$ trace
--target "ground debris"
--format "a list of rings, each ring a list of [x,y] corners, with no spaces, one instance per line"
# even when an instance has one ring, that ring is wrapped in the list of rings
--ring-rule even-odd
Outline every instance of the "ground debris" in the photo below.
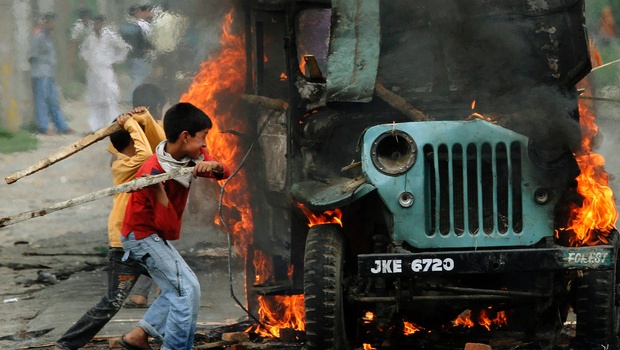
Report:
[[[54,329],[52,328],[48,328],[50,329],[45,329],[33,331],[20,331],[16,333],[11,335],[2,336],[1,335],[0,340],[6,340],[21,341],[29,339],[36,338],[48,333]]]

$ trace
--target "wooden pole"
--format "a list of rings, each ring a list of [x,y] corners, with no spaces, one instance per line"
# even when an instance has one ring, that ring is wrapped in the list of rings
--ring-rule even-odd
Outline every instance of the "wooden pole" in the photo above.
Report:
[[[601,101],[609,102],[620,103],[620,99],[606,98],[601,97],[589,96],[588,96],[581,95],[577,97],[580,99],[590,100]]]
[[[620,59],[619,59],[601,65],[596,67],[592,68],[590,72],[593,72],[604,67],[620,62]]]
[[[140,177],[128,182],[84,195],[65,201],[54,204],[46,208],[31,211],[0,219],[0,228],[33,218],[43,216],[49,213],[57,211],[89,202],[124,192],[132,192],[161,182],[192,173],[194,167],[186,167],[184,168],[176,169],[168,173],[150,176]]]
[[[413,106],[409,103],[402,97],[386,88],[377,80],[375,87],[375,92],[378,97],[391,106],[403,114],[408,117],[413,121],[426,121],[431,120],[424,113]]]
[[[243,94],[242,97],[243,100],[251,104],[259,105],[266,108],[275,110],[280,111],[286,110],[288,108],[288,104],[286,101],[279,99],[275,99],[263,96],[247,94]]]
[[[12,174],[6,177],[5,180],[7,184],[11,184],[15,182],[19,179],[28,175],[30,175],[74,154],[94,143],[105,138],[113,133],[121,130],[121,127],[116,122],[102,128],[91,134],[77,141],[70,145],[63,148],[32,165],[27,168]]]

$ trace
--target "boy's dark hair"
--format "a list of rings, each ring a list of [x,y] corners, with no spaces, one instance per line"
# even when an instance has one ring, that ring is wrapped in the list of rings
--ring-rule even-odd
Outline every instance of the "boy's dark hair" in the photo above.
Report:
[[[198,108],[190,103],[182,102],[174,105],[166,111],[164,118],[164,129],[168,142],[175,142],[183,131],[187,131],[191,136],[195,136],[196,133],[202,130],[212,128],[212,122],[208,115]]]
[[[121,152],[130,144],[131,140],[131,136],[129,132],[123,129],[116,132],[110,135],[110,140],[112,144],[117,151]],[[116,123],[116,121],[113,122]]]
[[[167,102],[167,98],[162,89],[155,85],[148,83],[137,86],[133,92],[132,99],[133,107],[143,106],[153,110],[158,106],[163,107]],[[153,115],[153,117],[157,119],[161,119],[161,115]]]
[[[149,108],[155,108],[159,105],[163,106],[167,103],[167,99],[162,89],[155,85],[149,83],[145,83],[138,86],[133,92],[132,99],[133,107],[143,106]],[[131,143],[131,136],[129,132],[123,129],[116,132],[110,135],[110,140],[112,144],[119,152],[126,148]],[[156,119],[160,119],[160,116],[152,115]],[[116,123],[116,119],[115,121],[112,123]]]
[[[106,17],[103,15],[98,15],[96,16],[95,16],[93,20],[95,21],[93,22],[104,22],[106,21]]]
[[[153,9],[153,5],[151,4],[147,4],[139,6],[139,10],[142,11],[151,11]]]

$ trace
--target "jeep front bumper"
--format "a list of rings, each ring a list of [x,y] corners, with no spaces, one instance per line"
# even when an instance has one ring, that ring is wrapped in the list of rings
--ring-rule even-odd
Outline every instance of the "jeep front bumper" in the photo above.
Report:
[[[608,270],[614,267],[616,259],[611,244],[592,247],[563,247],[516,249],[461,251],[382,254],[364,254],[358,255],[358,272],[360,276],[367,277],[387,276],[394,277],[409,277],[427,274],[463,274],[537,271],[588,270]]]

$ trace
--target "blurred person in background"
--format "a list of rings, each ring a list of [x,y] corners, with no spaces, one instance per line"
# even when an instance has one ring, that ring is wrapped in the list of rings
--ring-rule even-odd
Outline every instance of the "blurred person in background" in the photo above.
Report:
[[[150,37],[156,53],[156,58],[154,61],[154,72],[151,76],[166,92],[167,96],[173,96],[177,94],[178,76],[183,74],[183,68],[184,62],[188,60],[187,51],[180,50],[180,44],[186,34],[189,23],[188,18],[176,12],[171,11],[167,3],[164,3],[154,8],[153,12],[155,13],[151,25],[151,33]]]
[[[93,25],[92,12],[87,8],[78,8],[77,15],[78,13],[78,19],[73,24],[70,30],[69,60],[69,65],[75,68],[72,71],[80,82],[86,82],[84,73],[85,69],[83,61],[79,60],[76,63],[76,57],[78,56],[79,48],[87,36],[93,29]]]
[[[33,95],[38,132],[42,134],[53,134],[52,130],[48,129],[50,118],[58,133],[63,134],[69,134],[73,132],[68,125],[60,108],[58,96],[58,88],[55,79],[55,71],[57,63],[57,58],[55,46],[53,42],[51,34],[55,27],[56,14],[52,13],[46,13],[43,17],[43,22],[34,32],[30,44],[28,55],[28,60],[31,65],[31,74],[33,91]]]
[[[80,48],[80,55],[85,61],[87,65],[87,94],[86,98],[90,108],[89,125],[92,132],[110,124],[119,113],[120,90],[114,68],[114,64],[124,61],[130,49],[129,45],[115,32],[105,25],[105,16],[99,15],[94,18],[93,30],[86,37]]]
[[[127,60],[127,66],[131,82],[129,93],[125,95],[124,101],[128,103],[131,101],[131,94],[137,87],[145,82],[151,71],[151,63],[153,59],[153,46],[149,37],[151,29],[150,22],[153,17],[152,5],[143,5],[141,6],[131,6],[128,11],[129,15],[129,19],[120,26],[120,33],[122,37],[131,47]]]

